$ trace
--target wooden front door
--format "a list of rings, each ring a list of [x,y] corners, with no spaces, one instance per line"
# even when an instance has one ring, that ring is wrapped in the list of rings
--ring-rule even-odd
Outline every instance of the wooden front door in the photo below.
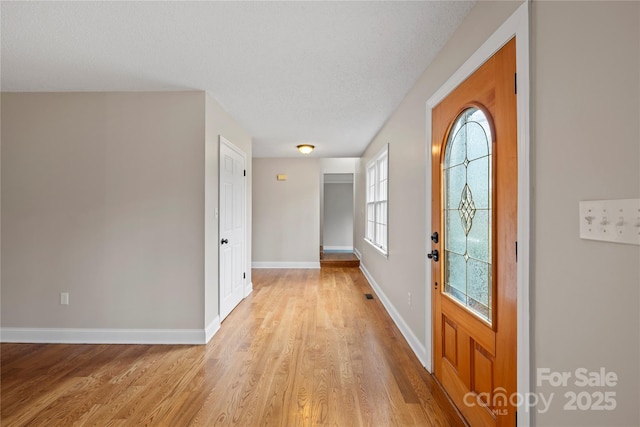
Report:
[[[516,346],[517,334],[516,279],[517,193],[517,152],[515,66],[515,39],[512,39],[432,110],[432,195],[432,265],[434,344],[434,374],[471,426],[514,426],[516,421]]]

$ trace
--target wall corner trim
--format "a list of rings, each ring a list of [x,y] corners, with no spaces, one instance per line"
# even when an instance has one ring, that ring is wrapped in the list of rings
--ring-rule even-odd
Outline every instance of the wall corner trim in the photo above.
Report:
[[[209,325],[206,326],[205,331],[205,344],[209,342],[212,338],[219,330],[221,326],[221,324],[219,316],[216,316]]]
[[[248,297],[253,291],[253,285],[251,281],[244,285],[244,298]]]

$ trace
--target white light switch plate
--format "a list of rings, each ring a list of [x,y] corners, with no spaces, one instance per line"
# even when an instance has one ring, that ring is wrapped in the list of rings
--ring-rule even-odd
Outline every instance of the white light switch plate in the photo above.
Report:
[[[640,245],[640,199],[622,199],[618,200],[580,201],[580,238],[595,240],[629,244]]]

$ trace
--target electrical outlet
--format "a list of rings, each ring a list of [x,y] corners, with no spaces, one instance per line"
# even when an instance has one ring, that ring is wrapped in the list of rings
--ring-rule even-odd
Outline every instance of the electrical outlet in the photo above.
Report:
[[[60,293],[60,304],[63,305],[68,305],[69,303],[69,293],[67,292],[64,292]]]
[[[408,294],[408,305],[411,306],[412,304],[412,296],[410,292]]]

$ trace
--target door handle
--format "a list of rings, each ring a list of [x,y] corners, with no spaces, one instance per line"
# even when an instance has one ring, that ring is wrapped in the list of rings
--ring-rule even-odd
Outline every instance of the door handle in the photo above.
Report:
[[[228,239],[222,239],[221,242],[221,244],[228,244]]]
[[[427,254],[427,257],[435,262],[438,262],[439,258],[439,253],[437,249],[435,249],[431,251],[433,252]]]

